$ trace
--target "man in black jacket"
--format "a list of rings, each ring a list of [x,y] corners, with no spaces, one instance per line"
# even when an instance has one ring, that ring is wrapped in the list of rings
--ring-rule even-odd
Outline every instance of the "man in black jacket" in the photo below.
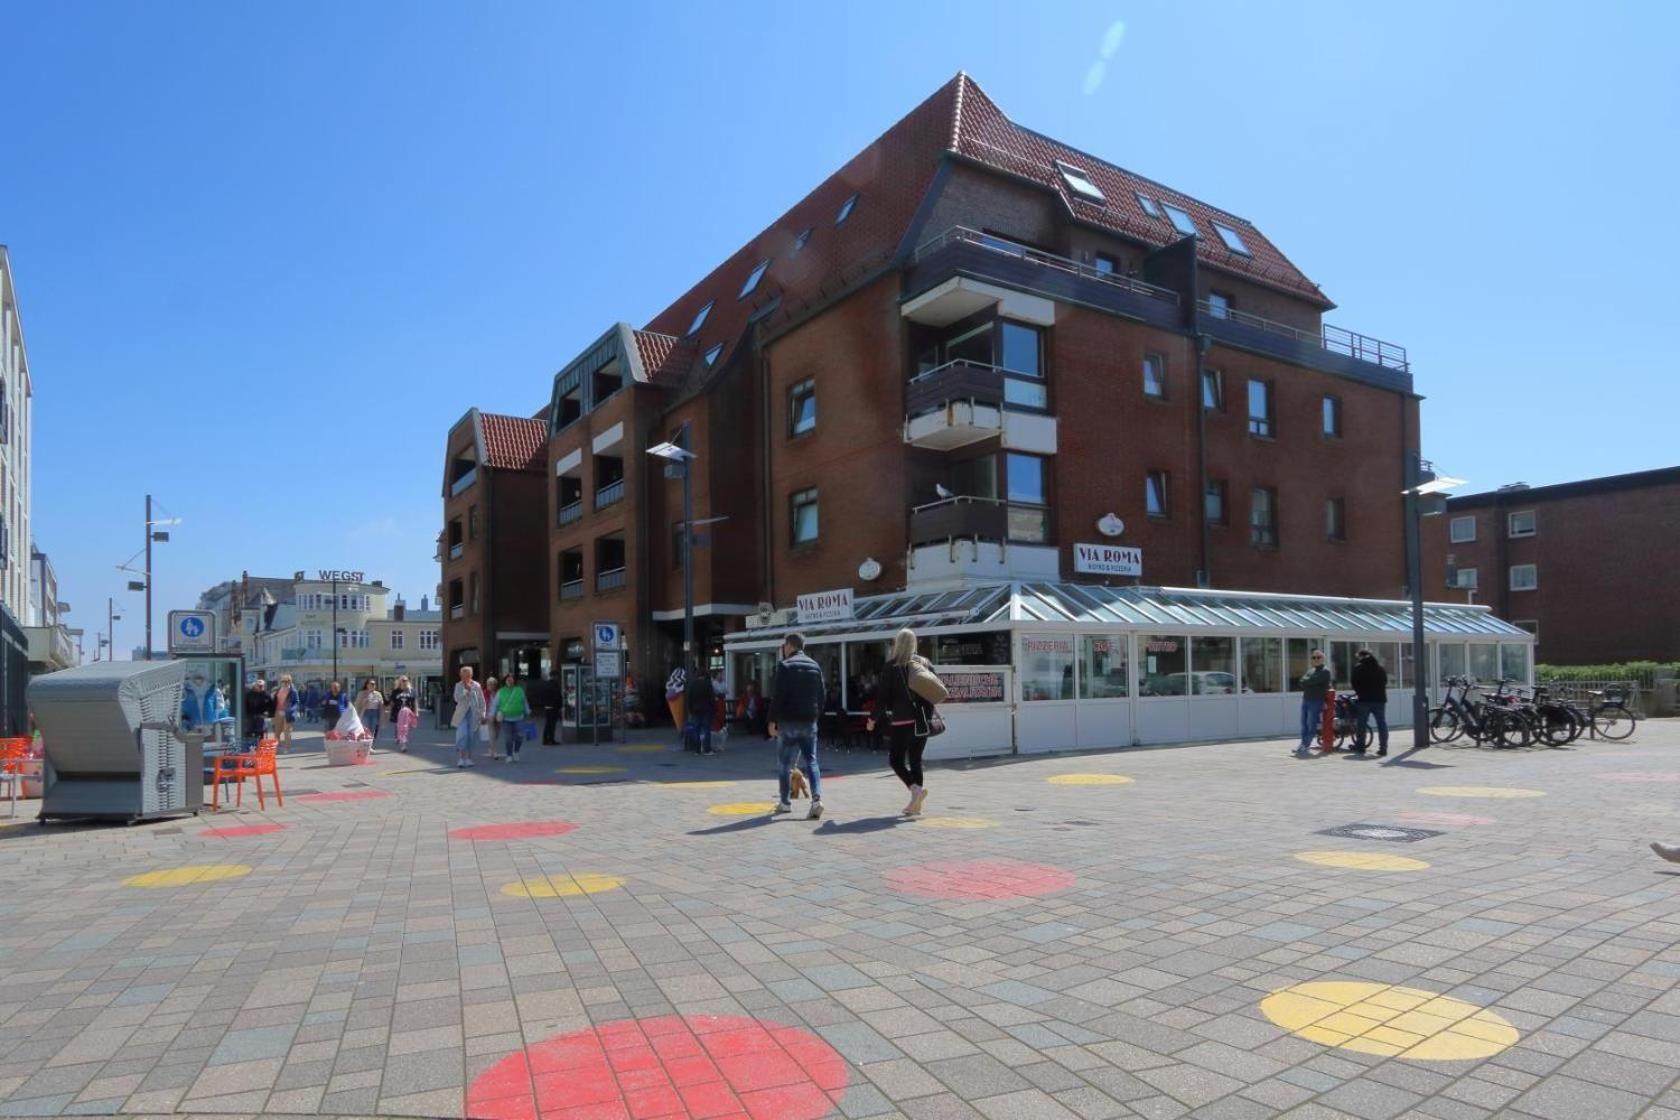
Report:
[[[796,757],[801,760],[810,786],[811,804],[807,819],[819,819],[823,812],[820,789],[820,770],[817,758],[817,725],[826,695],[826,688],[821,668],[803,652],[805,642],[801,634],[794,632],[786,636],[780,650],[781,660],[774,672],[769,707],[769,734],[779,739],[779,798],[775,813],[791,812],[791,771]]]
[[[689,674],[685,690],[686,704],[686,718],[689,733],[685,735],[685,740],[694,742],[701,754],[710,756],[714,753],[711,741],[712,730],[716,712],[717,694],[710,675],[700,666],[696,666]]]
[[[1388,754],[1388,728],[1386,718],[1387,690],[1387,673],[1369,649],[1360,649],[1356,655],[1355,664],[1350,673],[1350,682],[1356,694],[1356,708],[1358,720],[1353,753],[1363,755],[1369,744],[1369,721],[1374,714],[1379,738],[1378,758]]]

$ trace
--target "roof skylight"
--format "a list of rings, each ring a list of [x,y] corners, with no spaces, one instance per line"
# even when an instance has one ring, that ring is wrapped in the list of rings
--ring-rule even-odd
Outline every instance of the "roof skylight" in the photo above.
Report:
[[[845,223],[858,201],[859,195],[855,193],[843,202],[839,209],[834,223],[836,227]]]
[[[699,331],[704,324],[714,303],[709,300],[697,313],[694,318],[687,333],[688,335],[692,335]]]
[[[1071,191],[1086,201],[1102,205],[1106,200],[1102,192],[1083,169],[1058,161],[1055,165],[1063,180]]]
[[[708,368],[712,367],[716,362],[720,355],[723,348],[723,343],[717,343],[708,349],[703,356],[705,364]]]
[[[739,293],[738,298],[744,298],[754,290],[770,265],[770,259],[764,259],[756,266],[749,275]]]
[[[1215,230],[1228,248],[1235,253],[1246,255],[1251,255],[1249,250],[1238,231],[1215,220],[1212,224]]]
[[[809,240],[813,229],[807,228],[797,235],[792,249],[790,253],[790,258],[797,255],[805,246]]]
[[[1136,196],[1141,207],[1148,216],[1159,219],[1163,216],[1158,205],[1153,198],[1138,192]]]
[[[1184,210],[1174,205],[1167,203],[1162,203],[1161,205],[1175,229],[1182,234],[1189,235],[1197,235],[1198,231],[1191,216]]]

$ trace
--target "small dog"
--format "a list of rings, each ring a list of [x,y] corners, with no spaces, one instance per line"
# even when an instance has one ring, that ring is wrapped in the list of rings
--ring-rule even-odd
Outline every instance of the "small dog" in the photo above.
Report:
[[[790,799],[797,799],[809,796],[809,786],[806,778],[801,769],[795,765],[790,772]]]

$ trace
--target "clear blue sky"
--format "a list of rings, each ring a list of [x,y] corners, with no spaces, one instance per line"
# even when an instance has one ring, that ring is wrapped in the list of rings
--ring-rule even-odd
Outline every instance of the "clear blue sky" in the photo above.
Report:
[[[1534,484],[1680,463],[1680,377],[1664,339],[1674,318],[1677,8],[1661,4],[1029,3],[867,3],[838,4],[7,4],[0,16],[5,154],[0,167],[0,241],[11,249],[35,381],[35,540],[54,558],[75,625],[102,627],[108,593],[130,608],[117,647],[138,645],[140,608],[115,566],[139,548],[146,490],[185,520],[159,554],[157,618],[222,578],[311,567],[361,567],[417,600],[432,591],[444,431],[469,406],[528,413],[545,402],[552,373],[615,320],[645,320],[959,69],[967,69],[1013,119],[1251,218],[1342,306],[1329,320],[1409,347],[1424,405],[1426,453],[1479,488],[1521,479]],[[1099,84],[1089,71],[1116,20],[1125,28]]]

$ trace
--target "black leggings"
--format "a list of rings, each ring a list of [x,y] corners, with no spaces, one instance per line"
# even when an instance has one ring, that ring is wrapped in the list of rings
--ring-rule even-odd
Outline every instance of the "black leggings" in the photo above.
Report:
[[[890,767],[906,786],[921,786],[923,782],[922,760],[927,740],[926,736],[916,735],[914,724],[898,724],[890,727]]]

